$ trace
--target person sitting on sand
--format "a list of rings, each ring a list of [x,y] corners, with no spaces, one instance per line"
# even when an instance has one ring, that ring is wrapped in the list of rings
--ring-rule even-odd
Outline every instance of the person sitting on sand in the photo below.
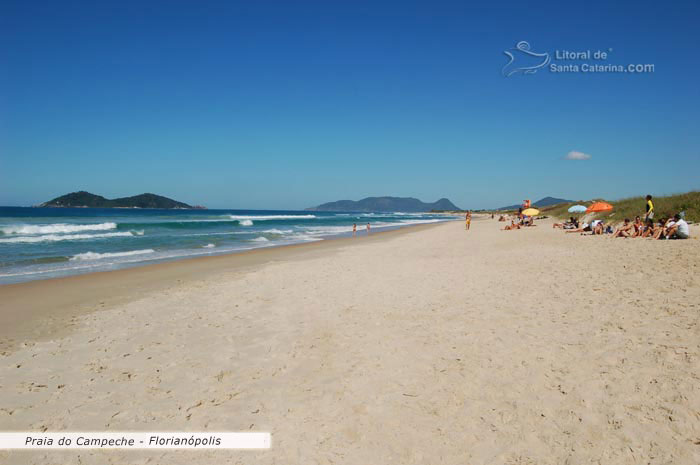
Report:
[[[630,218],[626,218],[621,226],[617,228],[617,229],[613,234],[612,238],[622,237],[626,238],[631,236],[632,232],[633,226],[629,219]]]
[[[653,235],[650,237],[653,239],[660,239],[664,237],[665,230],[667,226],[671,221],[671,219],[668,219],[664,217],[660,219],[658,225],[655,229]]]
[[[652,219],[647,219],[641,236],[643,238],[645,238],[653,236],[655,229],[654,224]]]
[[[665,235],[665,239],[688,239],[690,234],[689,227],[686,221],[677,213],[674,217],[674,223],[672,226],[667,228]]]
[[[641,220],[640,216],[636,216],[633,225],[633,229],[631,233],[630,237],[639,237],[642,235],[644,228],[644,224]]]
[[[591,222],[585,230],[581,232],[581,235],[585,235],[584,232],[591,232],[590,236],[591,235],[603,235],[605,228],[604,221],[597,219]]]
[[[605,227],[604,221],[599,219],[598,219],[591,221],[591,225],[592,235],[603,235]]]
[[[515,222],[516,221],[511,221],[511,225],[506,225],[503,230],[511,230],[520,229],[521,227],[521,225],[520,224]]]

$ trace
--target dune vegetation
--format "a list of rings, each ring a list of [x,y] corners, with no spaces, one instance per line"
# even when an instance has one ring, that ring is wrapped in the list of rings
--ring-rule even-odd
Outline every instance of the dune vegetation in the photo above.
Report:
[[[614,206],[614,210],[595,214],[595,218],[605,219],[610,222],[618,222],[628,218],[633,219],[638,215],[644,217],[646,201],[644,196],[640,196],[617,200],[595,199],[555,205],[541,209],[542,215],[567,218],[573,215],[566,210],[573,205],[579,204],[587,206],[596,201],[606,201]],[[683,211],[688,222],[700,222],[700,191],[692,191],[685,193],[659,197],[654,196],[653,201],[655,208],[655,219],[666,218]]]

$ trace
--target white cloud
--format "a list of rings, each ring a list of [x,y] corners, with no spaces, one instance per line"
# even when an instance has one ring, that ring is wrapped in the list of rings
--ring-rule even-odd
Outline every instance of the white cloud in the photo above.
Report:
[[[591,155],[582,152],[574,151],[570,151],[564,158],[567,160],[587,160],[591,158]]]

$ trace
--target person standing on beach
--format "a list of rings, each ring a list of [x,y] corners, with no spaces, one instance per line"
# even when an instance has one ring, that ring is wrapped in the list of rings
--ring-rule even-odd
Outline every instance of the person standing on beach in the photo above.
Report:
[[[468,211],[465,217],[466,226],[466,230],[470,230],[471,216],[471,211]]]
[[[652,196],[647,194],[646,199],[646,209],[645,222],[650,219],[653,220],[654,214],[654,206],[652,200]]]
[[[370,223],[368,222],[366,226],[367,235],[371,234],[370,233]]]
[[[356,235],[357,230],[357,226],[355,222],[353,225],[353,237],[357,236]]]

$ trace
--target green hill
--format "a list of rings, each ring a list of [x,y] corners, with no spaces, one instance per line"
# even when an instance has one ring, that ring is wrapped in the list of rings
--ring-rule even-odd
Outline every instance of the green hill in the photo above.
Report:
[[[165,209],[185,209],[204,208],[202,207],[194,207],[184,203],[165,197],[150,193],[146,193],[139,195],[114,199],[110,199],[84,191],[80,191],[64,195],[39,205],[41,207],[59,207],[102,208],[142,208]]]

